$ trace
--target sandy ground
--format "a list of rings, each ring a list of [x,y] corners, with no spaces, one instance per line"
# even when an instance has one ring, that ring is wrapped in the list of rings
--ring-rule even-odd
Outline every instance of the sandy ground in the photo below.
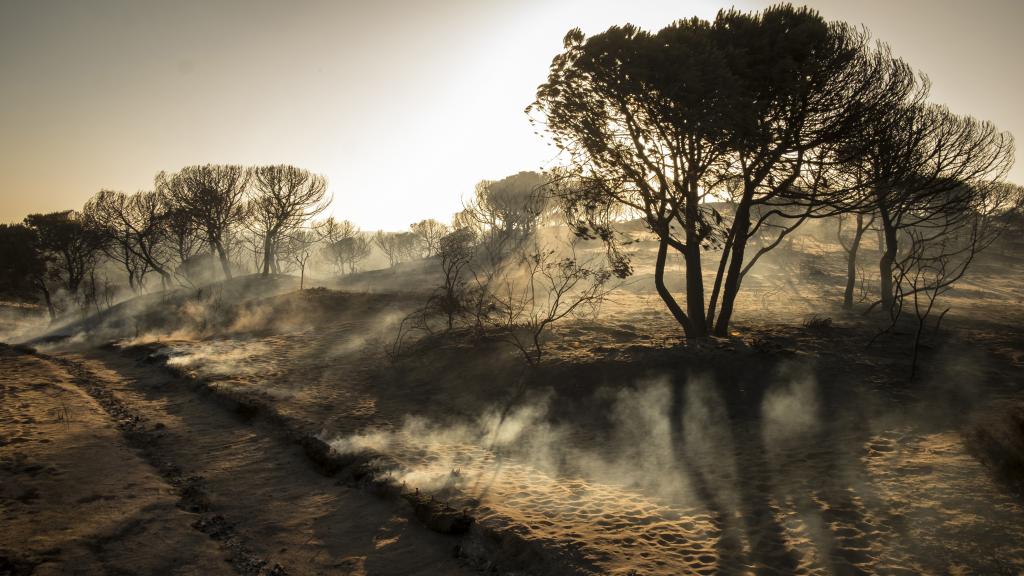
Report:
[[[458,574],[464,571],[451,554],[454,542],[426,530],[395,505],[339,486],[316,471],[295,445],[258,426],[247,423],[168,378],[116,357],[103,357],[114,365],[91,358],[68,356],[70,360],[81,362],[94,386],[102,387],[159,435],[145,453],[185,483],[174,488],[127,447],[105,413],[75,387],[65,369],[41,359],[7,352],[3,357],[4,410],[20,424],[4,443],[4,490],[5,526],[2,545],[19,562],[41,562],[35,573],[213,574],[236,573],[347,574]]]
[[[193,516],[177,508],[177,492],[129,447],[107,413],[72,383],[70,376],[52,363],[5,349],[0,351],[0,419],[4,423],[0,444],[0,512],[4,521],[0,536],[0,574],[233,574],[217,544],[190,527]]]
[[[528,372],[507,348],[437,340],[394,362],[386,354],[398,321],[415,305],[416,297],[311,290],[301,294],[264,291],[215,327],[120,332],[125,353],[94,347],[118,331],[98,331],[44,350],[82,365],[146,422],[163,424],[156,452],[179,468],[178,477],[196,477],[209,506],[199,518],[222,517],[251,555],[294,573],[448,573],[468,569],[451,558],[456,539],[427,532],[402,507],[321,477],[272,421],[244,421],[212,400],[218,395],[256,399],[293,428],[317,434],[341,454],[372,450],[393,462],[381,476],[472,511],[480,526],[535,544],[558,563],[535,558],[532,572],[555,574],[1024,574],[1024,500],[970,454],[964,430],[1001,402],[1024,399],[1021,361],[1024,356],[1024,266],[1018,261],[987,261],[946,299],[953,308],[939,333],[928,333],[922,375],[910,383],[906,326],[868,346],[877,324],[835,308],[841,293],[841,262],[821,258],[823,248],[811,242],[799,258],[765,263],[748,279],[731,338],[682,347],[678,331],[646,284],[642,266],[636,283],[621,287],[596,319],[583,318],[558,328],[543,368]],[[137,359],[139,344],[159,353],[169,366],[200,378],[201,387]],[[814,315],[834,319],[828,329],[803,328],[800,321]],[[394,274],[377,273],[390,286],[403,284]],[[219,541],[213,552],[238,555]]]
[[[769,330],[752,337],[761,347],[780,352],[764,354],[740,342],[720,342],[721,349],[680,358],[678,352],[648,358],[628,356],[632,338],[622,338],[623,325],[602,331],[582,327],[561,352],[569,360],[534,378],[527,397],[504,403],[515,382],[515,363],[499,353],[482,368],[464,363],[465,350],[437,351],[383,370],[386,339],[368,340],[379,320],[373,312],[300,333],[198,343],[178,341],[163,344],[172,364],[210,378],[213,388],[264,398],[274,409],[331,440],[338,451],[376,450],[401,464],[390,473],[400,482],[472,505],[482,525],[519,534],[595,574],[770,573],[1012,574],[1024,569],[1024,525],[1020,500],[998,485],[966,449],[959,433],[967,415],[1013,393],[1006,379],[1015,366],[979,366],[987,350],[959,350],[958,362],[935,365],[924,389],[898,385],[904,362],[890,344],[850,358],[845,342],[870,336],[854,329],[823,334],[805,330]],[[746,365],[738,374],[721,366]]]

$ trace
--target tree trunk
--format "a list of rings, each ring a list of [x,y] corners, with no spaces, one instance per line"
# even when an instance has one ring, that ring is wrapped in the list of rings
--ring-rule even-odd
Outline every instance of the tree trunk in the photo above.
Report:
[[[882,250],[879,265],[881,299],[884,309],[891,312],[894,304],[893,268],[895,264],[898,246],[897,232],[885,207],[880,205],[880,213],[885,244]]]
[[[226,279],[230,280],[232,276],[230,268],[230,264],[223,243],[218,240],[214,242],[215,248],[219,258],[222,269]]]
[[[44,300],[46,304],[51,322],[56,321],[56,312],[52,300],[50,292],[46,286],[44,281],[38,279],[37,284],[44,297]]]
[[[705,337],[708,333],[705,315],[703,278],[700,241],[697,234],[698,206],[698,194],[696,176],[690,178],[690,186],[687,192],[686,213],[686,249],[685,253],[687,314],[692,326],[692,333],[688,334],[689,337]]]
[[[714,335],[725,338],[729,333],[728,329],[734,307],[735,299],[738,294],[741,282],[745,248],[748,238],[750,223],[750,202],[745,194],[743,199],[737,207],[733,228],[733,241],[728,270],[723,289],[721,310],[714,328]]]
[[[128,248],[126,243],[122,245],[122,254],[125,268],[128,278],[130,288],[134,294],[139,294],[139,289],[136,284],[135,279],[135,272],[131,265],[131,259],[132,255]]]
[[[667,255],[668,243],[663,239],[659,239],[659,244],[655,268],[655,285],[658,293],[676,320],[683,327],[684,333],[687,338],[693,337],[693,327],[689,319],[678,304],[665,285],[664,280],[664,274]]]
[[[853,300],[856,283],[856,269],[857,257],[860,243],[865,230],[863,219],[863,214],[858,213],[856,216],[856,227],[854,237],[848,250],[847,265],[847,281],[844,296],[843,308],[848,310],[853,308]]]
[[[269,275],[271,266],[271,260],[273,251],[272,246],[271,237],[268,233],[264,240],[263,261],[261,274],[265,276]]]
[[[720,295],[722,282],[725,276],[726,267],[728,263],[728,256],[731,251],[732,243],[735,231],[731,230],[724,244],[722,254],[716,274],[708,306],[706,318],[706,326],[711,327],[715,326],[717,302]]]

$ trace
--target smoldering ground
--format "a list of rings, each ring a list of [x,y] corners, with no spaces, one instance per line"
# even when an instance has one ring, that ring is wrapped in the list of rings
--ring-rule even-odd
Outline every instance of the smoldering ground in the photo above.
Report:
[[[560,356],[531,371],[502,343],[442,339],[393,362],[384,354],[402,317],[422,302],[422,296],[252,289],[234,297],[227,287],[155,301],[154,319],[134,336],[134,321],[147,315],[126,315],[81,332],[83,345],[120,334],[125,344],[157,344],[170,362],[235,392],[270,398],[270,409],[294,417],[342,452],[373,451],[398,464],[380,473],[395,482],[471,506],[481,522],[515,530],[546,544],[578,547],[611,571],[669,574],[681,569],[730,571],[755,564],[836,571],[946,566],[971,552],[948,541],[981,543],[994,554],[973,556],[971,567],[988,569],[1016,558],[1008,544],[1018,540],[1017,505],[964,449],[956,423],[957,412],[982,405],[989,396],[989,361],[982,355],[956,354],[956,338],[945,341],[922,381],[900,384],[892,351],[882,346],[850,351],[851,328],[772,330],[703,347],[652,349],[621,340],[620,330],[572,330],[587,348],[611,350],[605,356]],[[658,327],[628,309],[628,301],[603,309],[602,321],[640,334]],[[991,537],[993,525],[1009,537]]]
[[[989,521],[1021,534],[1011,521],[1019,506],[989,482],[965,494],[949,487],[973,483],[984,470],[966,454],[958,431],[935,426],[934,407],[946,400],[937,397],[889,404],[843,387],[851,382],[840,372],[803,360],[764,365],[740,375],[686,370],[624,380],[598,388],[579,411],[607,414],[599,422],[565,413],[565,390],[540,387],[514,405],[493,404],[466,418],[409,417],[394,427],[376,427],[329,439],[334,450],[345,453],[369,451],[388,455],[398,465],[382,472],[388,479],[442,497],[479,506],[483,519],[512,524],[546,539],[594,542],[594,552],[616,558],[617,566],[663,571],[652,559],[672,559],[682,541],[692,568],[734,569],[749,565],[830,566],[833,571],[871,565],[872,569],[897,568],[944,551],[946,534],[987,538],[986,545],[1000,545],[985,535]],[[916,503],[910,498],[915,490],[928,490],[933,499]]]
[[[346,277],[342,284],[376,289],[353,294],[318,288],[296,292],[295,277],[252,277],[135,298],[88,318],[49,328],[47,336],[64,336],[51,350],[85,349],[117,339],[122,346],[147,345],[171,365],[205,379],[211,388],[257,397],[306,432],[319,432],[337,451],[381,454],[380,478],[471,509],[482,524],[521,534],[548,547],[574,549],[607,572],[673,574],[682,570],[736,572],[767,565],[783,572],[942,570],[969,556],[971,568],[990,571],[1019,564],[1011,543],[1020,541],[1019,507],[966,451],[957,427],[965,407],[980,407],[989,396],[986,356],[960,352],[956,338],[937,339],[922,379],[909,383],[895,376],[901,369],[894,338],[863,350],[848,344],[871,339],[853,317],[837,317],[837,325],[800,326],[804,314],[831,309],[821,305],[833,293],[816,288],[835,276],[801,269],[803,247],[763,262],[750,280],[749,323],[736,323],[743,336],[678,347],[678,331],[649,290],[650,249],[633,244],[637,280],[616,290],[597,316],[552,328],[545,343],[552,359],[527,369],[516,352],[492,334],[465,329],[419,336],[405,355],[389,358],[387,352],[404,318],[421,307],[438,280],[436,258]],[[508,264],[495,272],[513,284],[525,277]],[[581,248],[577,256],[604,256],[598,243]],[[950,541],[980,545],[993,554],[980,555]],[[783,316],[789,325],[758,327],[757,322]],[[1009,537],[993,538],[993,526]]]
[[[333,448],[340,453],[367,451],[408,455],[405,468],[386,472],[395,478],[427,492],[448,484],[451,471],[460,471],[461,483],[486,492],[501,476],[501,470],[483,467],[459,453],[490,453],[489,461],[499,461],[504,457],[552,476],[577,475],[587,480],[639,490],[652,496],[690,506],[695,500],[687,466],[714,467],[716,475],[737,479],[736,465],[731,463],[738,448],[732,430],[734,419],[747,416],[732,415],[713,375],[701,373],[674,377],[662,375],[593,391],[592,405],[603,404],[609,416],[598,431],[551,413],[559,399],[552,389],[531,392],[528,399],[487,407],[476,417],[444,422],[421,416],[408,417],[396,429],[371,429],[347,436],[328,438]],[[822,428],[816,378],[809,370],[786,366],[771,378],[760,405],[758,420],[766,451],[779,457],[814,438]],[[416,465],[416,458],[425,458],[425,465]]]

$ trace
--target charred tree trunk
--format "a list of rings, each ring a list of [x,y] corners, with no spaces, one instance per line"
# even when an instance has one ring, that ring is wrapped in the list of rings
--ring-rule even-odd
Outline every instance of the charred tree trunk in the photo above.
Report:
[[[655,285],[658,293],[676,320],[682,327],[687,338],[691,338],[694,334],[694,330],[689,318],[676,301],[666,286],[664,280],[664,274],[667,258],[668,242],[663,238],[659,238],[659,244],[655,267]]]
[[[230,263],[223,243],[218,239],[213,242],[215,250],[218,256],[225,278],[229,280],[232,279],[232,275],[230,267]]]
[[[855,233],[850,245],[847,249],[847,281],[844,296],[843,308],[848,310],[852,308],[857,276],[856,271],[856,267],[859,248],[863,235],[866,230],[863,214],[858,213],[856,216],[856,226]]]
[[[45,282],[41,279],[37,279],[36,282],[38,288],[43,295],[47,308],[51,322],[56,321],[56,310],[52,300],[51,294]]]
[[[698,193],[696,176],[692,176],[687,194],[686,210],[686,249],[684,254],[686,267],[686,288],[687,310],[692,332],[688,333],[688,337],[706,337],[708,332],[705,315],[703,278],[701,259],[701,252],[700,240],[697,233],[698,211]]]
[[[122,244],[122,256],[125,269],[128,277],[129,287],[134,294],[138,294],[141,288],[136,284],[135,271],[132,265],[132,254],[128,247],[127,241]]]
[[[879,263],[881,301],[885,311],[891,311],[894,304],[895,295],[893,281],[893,270],[896,260],[898,248],[898,240],[897,231],[884,205],[879,205],[884,245],[881,249],[881,255]]]
[[[716,274],[706,316],[706,325],[709,327],[714,327],[716,318],[717,304],[721,291],[722,283],[728,261],[728,255],[730,254],[735,231],[731,230],[723,246],[722,253]]]
[[[261,274],[265,276],[269,275],[271,268],[271,260],[273,256],[273,245],[271,236],[268,232],[264,239],[263,261]]]
[[[736,297],[739,291],[743,273],[743,261],[750,225],[750,201],[746,198],[738,205],[733,226],[733,240],[729,262],[728,270],[723,289],[721,311],[714,327],[714,335],[721,337],[727,336]]]

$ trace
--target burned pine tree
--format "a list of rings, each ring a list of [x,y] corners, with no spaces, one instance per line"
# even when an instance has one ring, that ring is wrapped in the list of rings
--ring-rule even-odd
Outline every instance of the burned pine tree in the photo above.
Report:
[[[156,178],[157,191],[169,200],[172,208],[179,215],[188,219],[192,226],[200,232],[210,251],[218,257],[224,275],[228,280],[232,277],[228,246],[231,229],[241,223],[246,214],[244,201],[250,178],[250,170],[240,165],[208,165],[188,166],[173,174],[159,173]]]
[[[655,272],[656,290],[688,337],[726,335],[743,278],[765,249],[748,256],[747,245],[768,227],[770,219],[781,216],[795,221],[762,246],[768,251],[805,218],[824,214],[846,190],[826,185],[821,176],[841,145],[854,137],[867,120],[899,103],[913,84],[911,70],[883,48],[873,48],[865,34],[844,24],[826,22],[814,11],[778,5],[756,14],[722,11],[713,22],[694,19],[677,22],[654,34],[629,26],[612,28],[588,39],[577,29],[565,36],[565,51],[554,59],[548,81],[540,86],[531,109],[540,112],[556,145],[566,153],[580,179],[592,183],[578,199],[592,211],[601,204],[619,205],[640,215],[659,241]],[[685,311],[663,282],[668,249],[680,253],[686,265]],[[702,268],[702,251],[721,245],[723,250],[707,305]],[[732,214],[722,214],[711,202],[726,199]]]
[[[288,165],[258,166],[252,169],[252,183],[254,195],[250,201],[247,222],[263,243],[262,275],[280,271],[279,256],[279,246],[283,239],[304,225],[313,217],[324,210],[330,202],[325,177]]]
[[[472,197],[463,204],[463,209],[454,216],[454,227],[472,229],[480,246],[490,259],[492,264],[497,264],[524,244],[536,231],[545,209],[549,182],[545,176],[535,172],[521,172],[496,181],[482,181],[477,184]]]
[[[275,248],[277,255],[298,269],[300,273],[299,291],[303,290],[308,262],[314,253],[319,239],[318,235],[310,229],[293,229],[278,240],[278,244]]]
[[[91,270],[95,265],[106,241],[101,233],[84,221],[80,213],[73,211],[64,211],[46,214],[33,214],[25,217],[25,224],[34,231],[37,237],[38,248],[54,266],[56,276],[60,278],[63,288],[70,294],[76,294]]]
[[[314,223],[313,230],[317,236],[319,242],[323,244],[322,252],[326,259],[331,262],[338,274],[354,273],[359,263],[370,255],[372,248],[370,241],[366,238],[355,224],[346,220],[339,221],[330,217],[324,220]]]
[[[141,259],[133,248],[135,242],[130,224],[126,222],[127,214],[128,196],[124,193],[108,190],[102,190],[85,203],[82,216],[87,219],[96,230],[106,238],[104,253],[110,259],[121,264],[127,275],[129,287],[136,294],[141,290],[148,267],[145,261]]]
[[[145,191],[129,195],[117,191],[102,190],[86,203],[83,213],[108,239],[107,255],[124,266],[128,275],[130,288],[136,292],[142,289],[146,273],[151,270],[160,276],[162,287],[167,288],[171,281],[174,262],[173,236],[169,228],[170,210],[165,197],[157,192]]]
[[[864,172],[871,175],[871,209],[877,218],[881,241],[879,263],[880,296],[871,308],[880,305],[892,315],[899,303],[900,279],[919,257],[930,252],[913,248],[908,244],[936,243],[951,247],[949,240],[962,231],[977,228],[979,217],[988,218],[997,206],[992,206],[993,185],[1004,177],[1012,162],[1014,149],[1012,136],[969,116],[956,116],[944,107],[915,103],[902,107],[899,113],[874,130],[873,142],[860,160]],[[962,246],[954,250],[972,254],[979,246],[972,240],[972,246]],[[978,229],[978,241],[986,238],[988,233]]]
[[[410,230],[420,238],[426,257],[431,257],[439,253],[440,246],[440,242],[451,230],[448,226],[434,219],[425,219],[410,225]]]
[[[419,249],[420,243],[420,238],[414,232],[387,232],[382,230],[377,232],[373,236],[373,243],[378,247],[388,260],[389,267],[393,268],[398,264],[409,259],[414,256]]]
[[[25,224],[0,224],[0,244],[6,248],[0,252],[0,294],[34,300],[37,293],[43,297],[51,322],[57,318],[57,312],[49,282],[55,279],[54,271],[50,266],[48,255],[41,250],[36,229]]]

